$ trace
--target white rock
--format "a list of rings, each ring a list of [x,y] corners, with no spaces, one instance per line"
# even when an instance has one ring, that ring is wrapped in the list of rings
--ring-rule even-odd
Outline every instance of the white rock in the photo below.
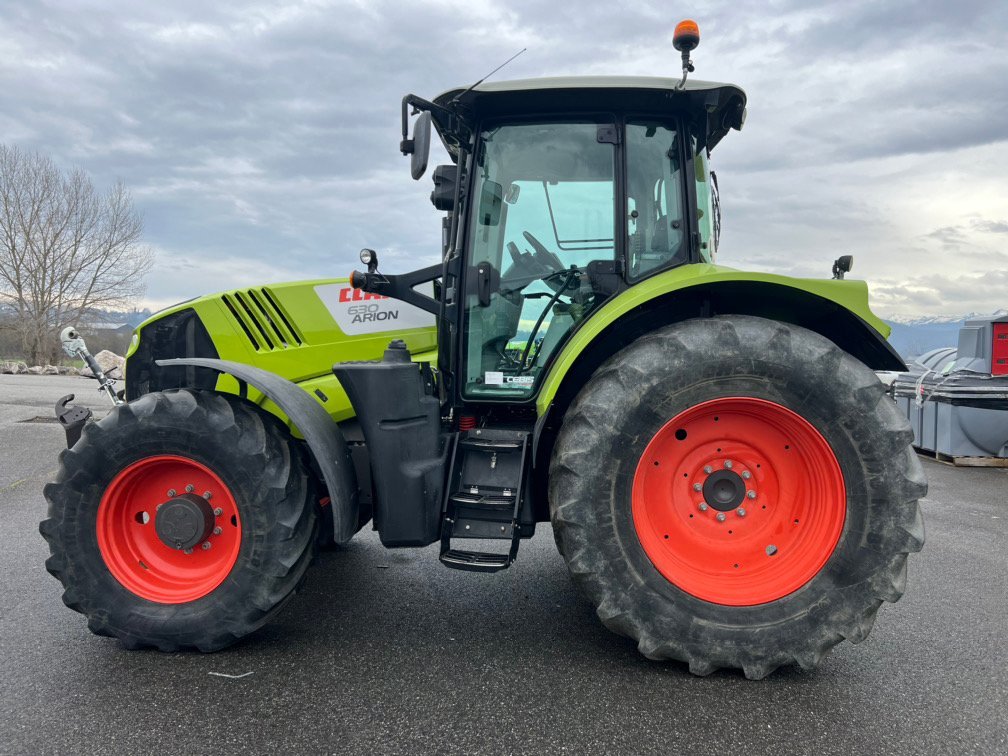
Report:
[[[125,369],[125,358],[114,353],[108,350],[102,350],[94,356],[96,360],[103,370],[111,377],[120,377],[123,373]]]
[[[118,355],[108,350],[102,350],[93,356],[108,377],[113,378],[121,378],[124,372],[125,366],[125,358]],[[85,367],[80,370],[80,375],[93,378],[94,376],[90,368]]]
[[[26,368],[25,373],[31,375],[42,375],[44,371],[44,368],[40,366],[31,366]]]

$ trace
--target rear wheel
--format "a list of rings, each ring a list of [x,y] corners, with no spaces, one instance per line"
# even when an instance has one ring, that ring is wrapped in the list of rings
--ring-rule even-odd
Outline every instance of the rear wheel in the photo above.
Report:
[[[740,316],[690,321],[664,328],[631,344],[597,371],[567,413],[550,468],[550,507],[557,542],[577,583],[587,592],[607,627],[637,640],[640,651],[650,658],[683,660],[698,675],[723,667],[741,668],[749,678],[760,678],[784,663],[810,668],[842,638],[859,641],[868,635],[881,602],[898,600],[905,585],[907,553],[921,549],[924,535],[917,500],[926,490],[922,469],[910,446],[912,432],[871,370],[816,333],[773,321]]]
[[[300,448],[276,419],[237,397],[187,390],[150,394],[113,410],[103,419],[86,427],[80,442],[62,454],[57,480],[45,487],[50,517],[39,526],[52,551],[46,568],[64,584],[64,603],[88,617],[89,627],[98,634],[116,637],[129,647],[153,646],[167,651],[190,647],[210,652],[228,645],[263,625],[295,591],[311,560],[317,524],[314,487]]]

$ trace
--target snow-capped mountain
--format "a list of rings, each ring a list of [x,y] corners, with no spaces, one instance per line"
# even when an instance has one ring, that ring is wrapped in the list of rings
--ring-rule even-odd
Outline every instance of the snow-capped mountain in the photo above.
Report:
[[[973,312],[961,315],[930,315],[922,316],[896,315],[885,319],[887,323],[909,326],[938,325],[954,323],[961,323],[967,320],[983,317],[999,317],[1008,315],[1008,309],[1000,309],[991,314]]]
[[[889,340],[897,351],[905,357],[915,356],[936,348],[957,345],[959,329],[967,320],[990,317],[999,317],[1008,315],[1008,309],[1000,309],[993,313],[972,313],[957,315],[896,316],[883,319],[893,328]]]

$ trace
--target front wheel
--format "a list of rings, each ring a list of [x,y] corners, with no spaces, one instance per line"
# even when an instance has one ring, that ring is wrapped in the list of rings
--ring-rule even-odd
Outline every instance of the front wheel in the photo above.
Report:
[[[917,499],[927,491],[923,471],[910,445],[913,433],[871,370],[821,336],[798,327],[753,317],[735,316],[690,321],[665,327],[634,342],[599,369],[569,409],[550,464],[550,510],[557,542],[575,580],[590,597],[606,627],[634,638],[648,658],[685,660],[696,675],[724,667],[743,669],[747,677],[759,679],[785,663],[813,668],[828,650],[845,638],[858,642],[868,635],[881,602],[898,600],[905,586],[907,553],[920,550],[924,535]]]
[[[167,651],[193,647],[207,652],[223,648],[261,626],[292,596],[311,560],[317,524],[313,484],[300,448],[279,421],[244,400],[211,392],[184,390],[149,394],[112,410],[104,419],[86,426],[79,442],[61,454],[58,478],[44,488],[50,515],[39,527],[52,550],[46,568],[63,583],[65,604],[86,616],[92,632],[118,638],[129,648],[151,646]]]

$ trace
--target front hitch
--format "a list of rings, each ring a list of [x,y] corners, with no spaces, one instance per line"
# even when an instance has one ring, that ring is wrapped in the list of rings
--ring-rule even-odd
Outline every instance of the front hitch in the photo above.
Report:
[[[61,344],[66,354],[72,358],[81,359],[91,370],[99,385],[99,391],[103,391],[115,406],[126,403],[121,394],[115,391],[115,381],[106,374],[93,356],[88,350],[84,341],[73,327],[67,327],[60,334]],[[58,400],[55,406],[55,415],[65,431],[67,448],[72,448],[80,438],[84,427],[91,419],[93,414],[88,407],[68,406],[75,398],[75,394],[69,394]]]

